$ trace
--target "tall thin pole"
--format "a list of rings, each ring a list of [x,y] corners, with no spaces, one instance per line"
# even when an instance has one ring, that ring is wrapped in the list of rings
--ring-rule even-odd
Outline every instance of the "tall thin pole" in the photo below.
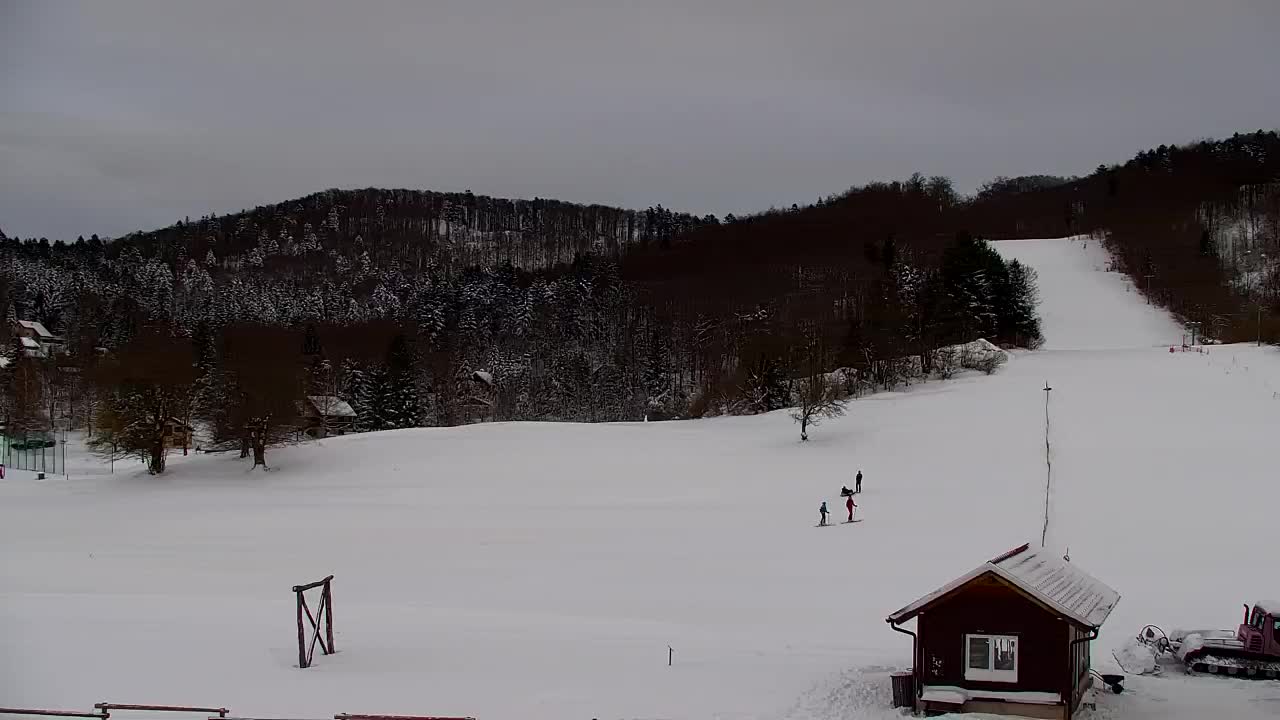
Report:
[[[1045,442],[1046,464],[1046,478],[1044,523],[1042,533],[1042,547],[1046,545],[1050,513],[1051,473],[1050,438],[1050,427],[1049,404],[1050,393],[1052,389],[1047,381],[1043,389],[1045,393]]]

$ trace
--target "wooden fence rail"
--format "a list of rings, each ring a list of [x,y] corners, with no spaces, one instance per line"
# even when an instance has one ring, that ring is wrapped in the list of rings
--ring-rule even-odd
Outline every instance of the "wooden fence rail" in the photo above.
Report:
[[[107,712],[92,713],[75,711],[11,708],[0,708],[0,714],[7,714],[37,716],[73,717],[82,718],[96,718],[100,720],[106,720],[109,716]]]
[[[341,713],[334,715],[334,720],[475,720],[475,718],[467,717],[431,716],[384,715],[358,714],[353,714]]]
[[[264,717],[253,717],[231,716],[220,718],[217,716],[213,716],[207,720],[329,720],[326,718],[278,718],[274,717],[270,718]]]
[[[94,707],[107,713],[113,710],[146,711],[181,713],[194,713],[215,714],[221,718],[225,718],[229,712],[226,708],[197,707],[193,706],[150,705],[134,704],[96,703]]]
[[[93,713],[76,711],[37,709],[9,708],[0,707],[0,714],[84,718],[96,720],[109,720],[111,710],[134,711],[149,711],[179,713],[211,713],[207,720],[320,720],[316,719],[249,717],[245,716],[229,716],[228,709],[190,706],[154,705],[111,703],[96,703],[94,707],[99,711]],[[362,714],[338,713],[333,716],[333,720],[476,720],[472,717]]]

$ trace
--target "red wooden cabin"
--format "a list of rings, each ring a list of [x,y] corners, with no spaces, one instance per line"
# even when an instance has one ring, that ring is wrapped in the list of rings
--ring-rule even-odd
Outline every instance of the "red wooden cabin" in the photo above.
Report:
[[[1118,601],[1119,594],[1061,557],[1024,545],[986,563],[887,617],[894,630],[913,636],[914,709],[919,713],[976,712],[1067,720],[1074,714],[1092,683],[1089,645]],[[915,632],[898,627],[914,618]]]

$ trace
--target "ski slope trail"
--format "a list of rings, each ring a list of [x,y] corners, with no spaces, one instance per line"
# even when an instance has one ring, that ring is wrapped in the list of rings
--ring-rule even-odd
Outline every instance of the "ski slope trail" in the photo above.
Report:
[[[994,244],[1002,256],[1009,260],[1015,259],[1037,270],[1041,301],[1039,310],[1044,328],[1044,350],[1107,350],[1123,348],[1147,348],[1180,342],[1181,329],[1165,312],[1146,303],[1124,275],[1106,271],[1111,259],[1100,243],[1086,237],[1064,239],[1003,241]]]
[[[786,413],[696,421],[597,425],[509,423],[356,435],[271,451],[272,473],[246,472],[246,464],[226,455],[175,458],[163,479],[117,463],[114,476],[82,455],[70,459],[73,476],[37,482],[20,472],[0,482],[0,696],[11,706],[86,708],[100,701],[215,704],[242,716],[325,717],[337,712],[470,715],[482,720],[592,718],[897,718],[888,705],[888,671],[910,663],[910,641],[883,623],[888,613],[1017,544],[1040,537],[1045,517],[1044,384],[1049,381],[1053,468],[1049,539],[1123,596],[1094,649],[1100,661],[1146,623],[1234,627],[1243,601],[1280,594],[1274,568],[1276,495],[1269,471],[1279,403],[1251,378],[1277,378],[1280,361],[1270,348],[1249,350],[1247,374],[1225,372],[1227,347],[1206,356],[1166,350],[1181,339],[1178,326],[1134,294],[1095,244],[1063,239],[996,243],[1041,274],[1047,349],[1020,353],[993,376],[969,375],[857,400],[846,417],[820,425],[804,445]],[[1202,718],[1208,702],[1227,718],[1275,717],[1280,684],[1198,686],[1203,680],[1159,678],[1136,682],[1137,693],[1100,698],[1100,718]],[[297,670],[292,585],[334,574],[336,654]],[[839,489],[865,471],[858,523],[815,530],[822,500],[843,520]]]

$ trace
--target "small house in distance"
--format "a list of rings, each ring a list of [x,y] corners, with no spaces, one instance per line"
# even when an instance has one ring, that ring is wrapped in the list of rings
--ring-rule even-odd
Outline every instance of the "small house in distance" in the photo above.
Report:
[[[349,403],[336,396],[307,396],[304,405],[304,432],[311,437],[324,437],[332,434],[343,435],[353,427],[356,417],[356,413]]]
[[[12,328],[13,336],[18,344],[21,352],[26,356],[44,358],[62,350],[63,346],[62,338],[53,334],[41,323],[37,321],[17,320]]]
[[[886,620],[894,630],[913,636],[913,697],[902,700],[920,713],[975,712],[1067,720],[1074,714],[1091,685],[1090,644],[1120,598],[1118,593],[1063,558],[1025,544],[988,562],[890,615]],[[915,618],[915,633],[898,627]]]
[[[171,416],[165,420],[162,430],[162,435],[164,447],[170,449],[181,449],[185,450],[191,446],[193,437],[193,430],[192,426],[175,417]]]

